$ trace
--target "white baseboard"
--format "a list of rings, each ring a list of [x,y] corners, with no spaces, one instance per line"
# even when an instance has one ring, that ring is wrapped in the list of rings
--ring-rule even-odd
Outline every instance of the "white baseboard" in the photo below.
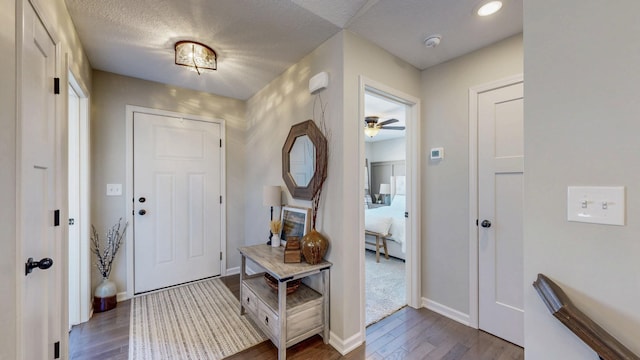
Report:
[[[470,319],[469,315],[436,302],[432,300],[426,298],[422,298],[422,306],[428,309],[444,316],[460,323],[467,326],[470,326]]]
[[[337,336],[334,332],[330,331],[330,339],[329,344],[337,350],[340,354],[345,355],[352,351],[358,347],[363,344],[363,336],[359,333],[356,334],[345,340],[343,340]]]
[[[119,302],[124,301],[129,299],[126,291],[118,293],[117,292],[116,298],[117,302]]]
[[[239,267],[230,268],[226,270],[225,275],[226,276],[239,274],[240,272],[240,267],[238,266]]]

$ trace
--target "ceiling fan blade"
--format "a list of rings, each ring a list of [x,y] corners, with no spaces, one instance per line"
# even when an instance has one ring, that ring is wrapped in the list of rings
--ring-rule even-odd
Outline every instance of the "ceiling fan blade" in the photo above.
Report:
[[[379,127],[383,126],[387,124],[396,123],[394,122],[399,122],[399,120],[395,119],[390,119],[383,121],[379,123],[378,124]]]
[[[392,130],[405,130],[405,127],[403,126],[383,126],[385,127],[381,127],[381,129]]]

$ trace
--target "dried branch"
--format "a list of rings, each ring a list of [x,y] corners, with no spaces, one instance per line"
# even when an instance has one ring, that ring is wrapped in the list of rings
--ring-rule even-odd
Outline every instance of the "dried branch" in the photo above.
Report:
[[[329,148],[328,144],[330,143],[331,133],[326,124],[325,115],[326,108],[328,104],[322,104],[321,94],[318,94],[314,100],[313,109],[315,119],[315,113],[316,101],[320,100],[320,115],[318,123],[318,127],[320,131],[324,136],[327,142],[326,151],[326,157],[319,157],[326,160],[319,164],[318,162],[316,170],[319,173],[317,178],[318,182],[315,187],[315,192],[312,197],[312,227],[316,229],[316,220],[319,209],[323,185],[326,179],[327,175],[329,152]]]
[[[103,278],[109,278],[112,268],[112,264],[121,245],[125,233],[128,226],[128,222],[125,223],[121,230],[121,224],[122,218],[120,218],[117,224],[111,227],[107,232],[107,238],[102,251],[101,248],[101,242],[98,234],[94,226],[92,224],[92,233],[90,238],[91,244],[91,252],[96,255],[97,260],[96,265]]]

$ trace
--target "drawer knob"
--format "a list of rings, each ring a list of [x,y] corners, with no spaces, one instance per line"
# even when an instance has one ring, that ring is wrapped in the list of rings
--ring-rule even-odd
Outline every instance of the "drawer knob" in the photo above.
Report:
[[[246,302],[249,303],[250,302],[250,298],[248,296]]]
[[[268,317],[265,317],[265,323],[268,325],[269,320]]]

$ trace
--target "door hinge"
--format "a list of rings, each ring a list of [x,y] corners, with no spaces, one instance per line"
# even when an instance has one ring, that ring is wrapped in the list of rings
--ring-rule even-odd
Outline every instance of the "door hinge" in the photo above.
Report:
[[[60,343],[59,341],[54,343],[54,359],[56,359],[60,358]]]
[[[54,211],[54,226],[60,226],[60,210],[58,209]]]
[[[404,215],[405,218],[408,218],[409,217],[409,213],[407,212],[405,212]]]
[[[60,78],[56,77],[54,79],[54,94],[60,94]]]
[[[476,219],[476,226],[478,226],[478,219]]]
[[[70,218],[69,221],[69,225],[74,225],[75,221],[75,220],[74,218]]]
[[[221,139],[219,140],[220,148],[222,148],[222,140]]]
[[[220,204],[222,204],[222,196],[220,196]]]
[[[220,252],[220,260],[222,260],[223,256],[222,252]]]

